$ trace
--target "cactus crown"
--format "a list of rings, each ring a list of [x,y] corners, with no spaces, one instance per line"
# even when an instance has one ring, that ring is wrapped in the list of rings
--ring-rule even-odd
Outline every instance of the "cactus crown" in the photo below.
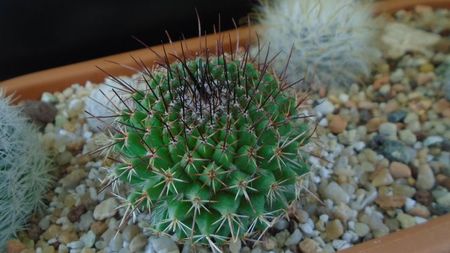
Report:
[[[256,9],[262,29],[261,34],[262,43],[270,45],[274,52],[280,51],[280,55],[274,63],[274,68],[279,72],[283,71],[285,64],[281,59],[291,54],[291,62],[287,70],[289,80],[295,80],[303,76],[309,81],[322,85],[333,85],[342,86],[349,85],[369,75],[373,64],[379,58],[379,53],[375,46],[376,37],[378,28],[372,16],[370,6],[354,0],[301,0],[290,0],[268,1],[263,0],[261,5]]]
[[[287,84],[270,73],[270,61],[267,55],[264,64],[256,64],[246,51],[225,54],[223,44],[219,40],[215,55],[204,49],[192,59],[188,58],[183,50],[182,58],[174,55],[176,61],[170,65],[168,55],[161,56],[159,67],[152,71],[140,63],[145,89],[137,89],[115,78],[129,93],[129,97],[120,96],[123,104],[114,124],[114,159],[119,165],[115,167],[115,179],[132,185],[132,192],[127,198],[133,209],[147,209],[152,211],[152,228],[156,231],[175,235],[180,240],[190,239],[195,243],[206,243],[214,247],[230,239],[245,238],[257,231],[265,231],[299,194],[299,178],[308,171],[299,148],[311,137],[308,124],[298,119],[303,118],[297,110],[301,102],[285,91],[293,84]],[[132,99],[133,105],[129,106],[125,99]]]

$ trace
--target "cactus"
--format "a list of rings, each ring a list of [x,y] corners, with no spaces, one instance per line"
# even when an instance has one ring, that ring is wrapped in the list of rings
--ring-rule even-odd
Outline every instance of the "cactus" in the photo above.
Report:
[[[270,45],[271,52],[281,54],[273,64],[278,73],[284,70],[284,62],[279,60],[290,57],[290,62],[287,72],[288,80],[293,81],[302,77],[307,81],[323,86],[348,86],[370,74],[372,65],[381,55],[376,47],[377,23],[373,20],[370,5],[351,0],[281,0],[277,1],[264,1],[256,10],[261,29],[261,44]]]
[[[125,97],[120,95],[124,110],[120,111],[112,126],[114,130],[111,157],[118,165],[114,168],[113,182],[122,182],[131,185],[132,191],[126,198],[129,204],[129,210],[146,210],[152,213],[151,225],[154,232],[173,235],[180,241],[188,241],[194,244],[208,244],[214,249],[230,240],[245,239],[267,230],[299,195],[303,175],[309,171],[301,148],[308,140],[312,131],[297,108],[303,101],[285,91],[293,85],[272,74],[268,57],[263,64],[256,64],[247,51],[234,51],[230,54],[220,53],[214,56],[204,48],[196,57],[189,59],[185,54],[170,65],[167,56],[162,56],[160,67],[152,71],[142,65],[142,80],[146,85],[145,89],[136,89],[121,80],[117,80],[129,94]],[[128,106],[125,100],[132,98],[134,106]],[[224,52],[222,46],[218,46],[217,52]]]
[[[10,98],[4,97],[0,89],[0,193],[0,249],[4,249],[7,241],[26,225],[29,217],[36,208],[40,207],[42,203],[41,199],[51,182],[49,161],[46,156],[39,141],[37,130],[20,114],[20,110],[10,105]]]

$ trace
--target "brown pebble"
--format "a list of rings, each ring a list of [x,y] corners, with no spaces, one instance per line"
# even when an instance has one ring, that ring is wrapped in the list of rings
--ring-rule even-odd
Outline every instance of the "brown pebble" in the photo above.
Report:
[[[58,240],[60,243],[67,244],[73,241],[75,241],[79,239],[79,238],[76,232],[68,230],[69,231],[64,231],[59,235]]]
[[[346,128],[348,123],[346,119],[345,119],[339,115],[331,115],[329,118],[329,128],[332,133],[337,134],[342,133],[345,129]]]
[[[84,205],[80,205],[71,209],[67,215],[67,218],[73,223],[79,221],[81,215],[85,213],[86,211],[86,207]]]
[[[388,74],[384,75],[380,77],[379,77],[374,81],[373,88],[375,91],[381,88],[383,85],[388,83],[390,79]]]
[[[9,240],[7,243],[7,253],[19,253],[24,250],[26,249],[26,247],[23,243],[18,240]]]
[[[406,197],[402,196],[393,196],[379,195],[375,201],[382,209],[391,209],[398,208],[403,207],[406,201]]]
[[[425,207],[419,208],[421,207],[414,207],[409,210],[408,209],[408,213],[414,216],[420,216],[418,217],[428,218],[430,215],[430,211]]]
[[[448,177],[442,174],[440,174],[436,176],[436,178],[439,184],[440,185],[444,187],[448,190],[450,190],[450,177]]]
[[[21,106],[24,113],[25,114],[34,122],[40,125],[45,125],[45,124],[53,122],[57,113],[57,111],[56,107],[52,104],[40,101],[25,101],[23,105]]]
[[[92,224],[90,228],[91,228],[91,230],[95,233],[93,234],[100,235],[105,231],[106,231],[107,227],[108,227],[106,223],[99,221],[97,221]]]
[[[432,196],[430,191],[428,191],[420,190],[419,192],[418,190],[414,196],[417,201],[422,204],[426,206],[430,206],[432,202]]]
[[[373,132],[377,131],[380,125],[386,121],[382,118],[376,117],[369,120],[366,125],[368,133],[369,132]]]
[[[406,178],[411,177],[412,173],[411,170],[408,165],[398,162],[392,162],[390,165],[389,169],[392,176],[397,179],[398,178]]]

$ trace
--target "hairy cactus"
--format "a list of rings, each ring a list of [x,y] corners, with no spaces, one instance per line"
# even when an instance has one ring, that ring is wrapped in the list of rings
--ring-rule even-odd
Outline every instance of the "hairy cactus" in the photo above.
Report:
[[[371,10],[368,5],[352,0],[280,0],[276,1],[264,1],[257,10],[259,21],[261,25],[261,44],[270,45],[272,53],[281,53],[274,63],[275,68],[279,73],[284,70],[285,62],[280,60],[290,57],[290,63],[287,69],[288,80],[292,81],[302,78],[319,85],[330,85],[347,86],[370,74],[372,64],[378,59],[379,53],[375,46],[377,28],[376,23],[371,16]]]
[[[238,53],[211,55],[208,51],[198,52],[196,58],[179,57],[170,65],[167,57],[162,57],[160,67],[151,72],[143,65],[142,79],[146,84],[146,89],[138,90],[120,80],[123,90],[129,90],[128,98],[121,96],[121,101],[131,98],[135,105],[129,106],[125,101],[113,125],[115,130],[112,157],[119,165],[115,168],[114,178],[131,185],[133,190],[127,198],[130,204],[130,210],[145,209],[152,213],[152,230],[160,233],[173,234],[180,240],[189,240],[193,243],[204,243],[214,247],[230,240],[250,237],[258,232],[262,232],[272,225],[298,195],[301,187],[301,176],[309,171],[300,148],[306,143],[311,134],[308,122],[299,119],[304,118],[296,108],[302,103],[285,91],[291,86],[270,73],[270,59],[263,64],[254,64],[247,51]],[[224,52],[220,46],[218,52]]]
[[[29,124],[26,119],[22,117],[18,109],[10,105],[10,98],[4,98],[0,90],[0,196],[0,249],[4,249],[7,240],[14,236],[17,231],[23,229],[33,211],[42,204],[41,199],[43,195],[48,187],[51,180],[49,173],[50,168],[49,161],[46,156],[39,141],[36,129]]]

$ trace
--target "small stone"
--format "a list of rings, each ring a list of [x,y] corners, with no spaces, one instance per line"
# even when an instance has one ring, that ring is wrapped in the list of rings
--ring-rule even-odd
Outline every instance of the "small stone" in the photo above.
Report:
[[[435,177],[433,172],[430,167],[426,164],[422,164],[418,169],[418,174],[416,184],[417,188],[421,190],[429,190],[433,188],[435,184]]]
[[[286,246],[289,246],[298,244],[302,238],[303,237],[301,232],[297,227],[292,234],[288,237],[285,243]]]
[[[27,101],[20,107],[22,107],[23,113],[35,123],[38,125],[44,125],[53,122],[57,113],[57,111],[56,107],[52,104],[40,101]]]
[[[62,231],[58,238],[58,241],[62,243],[67,244],[74,241],[77,241],[79,238],[76,232],[74,231]]]
[[[91,225],[94,221],[93,217],[92,216],[92,211],[89,211],[81,215],[79,220],[78,227],[81,231],[85,231],[89,229]]]
[[[420,204],[416,204],[415,206],[407,211],[408,213],[409,214],[413,216],[417,216],[421,217],[426,218],[430,217],[430,212],[427,207],[424,206]]]
[[[340,202],[347,203],[350,201],[350,196],[335,182],[331,182],[330,185],[329,183],[325,189],[325,190],[324,194],[326,198],[333,200],[333,202],[338,203],[342,203]]]
[[[92,223],[92,224],[90,228],[91,228],[91,229],[97,236],[100,235],[105,232],[108,227],[108,225],[106,223],[102,222],[96,222]]]
[[[38,226],[43,230],[47,230],[49,228],[50,224],[50,216],[46,215],[48,216],[46,216],[39,221]]]
[[[103,201],[95,207],[93,215],[94,219],[99,220],[103,220],[110,217],[114,216],[116,214],[118,205],[117,201],[113,198],[109,198]]]
[[[388,170],[389,169],[379,169],[374,172],[371,177],[372,179],[372,185],[376,187],[388,185],[392,184],[394,181],[393,177],[391,175]]]
[[[365,236],[370,232],[370,229],[368,225],[363,223],[358,222],[356,223],[355,224],[355,230],[356,234],[360,237],[364,237]]]
[[[414,196],[417,201],[422,204],[426,206],[430,206],[433,200],[433,198],[431,192],[424,190],[418,190]]]
[[[387,117],[389,122],[395,123],[402,122],[406,116],[407,114],[407,112],[403,110],[397,110],[390,113],[389,113]]]
[[[74,170],[59,181],[62,187],[67,188],[71,188],[78,185],[79,182],[86,176],[86,172],[84,170],[80,169],[75,169],[77,170]]]
[[[390,173],[394,178],[407,178],[412,176],[412,174],[411,170],[408,165],[398,162],[392,162],[389,167]]]
[[[306,238],[299,244],[299,248],[302,253],[317,253],[322,251],[322,250],[318,244],[313,240],[309,238]]]
[[[345,119],[339,115],[331,115],[329,118],[329,128],[332,133],[337,134],[342,133],[346,128],[348,123],[346,119]]]
[[[90,230],[85,234],[80,237],[80,241],[82,241],[83,242],[85,247],[89,248],[93,247],[95,242],[96,236],[93,231]]]
[[[7,253],[20,253],[21,251],[26,249],[26,245],[24,245],[21,241],[17,240],[9,240],[7,243]]]
[[[335,109],[333,104],[329,101],[326,99],[322,100],[317,102],[319,103],[314,107],[314,110],[322,115],[326,115],[332,113],[334,110]]]
[[[406,129],[399,131],[398,135],[399,135],[400,140],[404,143],[408,145],[413,145],[417,142],[417,138],[415,134],[409,129]]]
[[[425,73],[431,72],[434,71],[434,67],[433,65],[429,63],[426,63],[420,66],[420,72]]]
[[[167,237],[163,236],[161,237],[151,237],[149,243],[147,247],[151,246],[154,250],[154,252],[163,253],[179,253],[179,250],[177,246],[174,241]]]
[[[449,208],[450,208],[450,193],[447,192],[445,195],[438,197],[436,201],[437,201],[438,204],[444,207]]]
[[[79,221],[81,215],[85,213],[86,211],[86,207],[83,205],[79,205],[71,209],[67,215],[67,218],[73,223]]]
[[[235,240],[231,240],[230,244],[229,242],[229,247],[230,253],[239,253],[241,249],[241,240],[239,239]]]
[[[386,210],[391,209],[403,207],[405,205],[406,199],[404,196],[392,196],[380,195],[375,201],[381,208]]]
[[[279,231],[281,231],[287,228],[289,225],[288,221],[286,219],[282,218],[283,219],[279,219],[274,225],[274,228],[278,230]]]
[[[400,223],[400,224],[403,229],[411,227],[417,224],[415,218],[407,214],[401,213],[397,215],[397,219]]]
[[[122,235],[123,239],[127,241],[132,241],[130,240],[138,234],[139,234],[140,230],[138,226],[133,224],[129,225],[123,230]]]
[[[397,128],[396,124],[388,122],[384,123],[382,123],[379,127],[379,132],[381,136],[387,139],[393,140],[397,139]]]
[[[144,247],[147,243],[147,238],[143,235],[142,234],[134,237],[131,241],[129,247],[131,253],[137,252],[144,248]]]
[[[437,145],[443,142],[445,140],[440,136],[431,136],[427,137],[424,141],[423,144],[428,147],[431,146]]]
[[[112,239],[109,243],[108,246],[111,251],[119,251],[122,247],[123,243],[123,239],[121,234],[119,233],[117,233]],[[158,250],[157,252],[159,252]]]
[[[415,156],[415,150],[411,148],[406,146],[402,143],[398,141],[392,140],[385,140],[382,144],[380,151],[387,159],[394,161],[398,161],[406,164],[410,163]]]
[[[333,248],[339,251],[342,250],[347,249],[345,248],[350,248],[352,245],[346,241],[344,240],[333,240],[332,243]]]
[[[369,120],[366,125],[368,132],[372,132],[377,131],[379,127],[385,120],[381,118],[376,117]]]
[[[58,236],[61,232],[61,227],[58,225],[53,224],[48,227],[48,229],[42,234],[42,238],[43,236],[44,240],[49,240],[58,237]]]
[[[96,253],[96,250],[93,248],[83,248],[80,253]]]
[[[326,227],[326,238],[330,240],[334,240],[340,237],[344,232],[344,228],[340,220],[336,219],[327,224]]]

